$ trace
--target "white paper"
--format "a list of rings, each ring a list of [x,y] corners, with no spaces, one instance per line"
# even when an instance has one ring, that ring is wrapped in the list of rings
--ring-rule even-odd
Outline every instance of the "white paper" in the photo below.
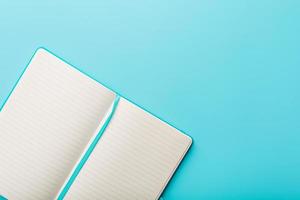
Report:
[[[89,199],[112,200],[151,200],[158,199],[163,190],[190,146],[192,142],[191,138],[153,116],[124,99],[121,99],[114,115],[110,123],[93,152],[68,192],[65,199]]]
[[[114,93],[44,50],[39,49],[1,112],[0,131],[0,193],[8,199],[53,199],[63,184],[68,175],[72,169],[109,108],[115,97]]]

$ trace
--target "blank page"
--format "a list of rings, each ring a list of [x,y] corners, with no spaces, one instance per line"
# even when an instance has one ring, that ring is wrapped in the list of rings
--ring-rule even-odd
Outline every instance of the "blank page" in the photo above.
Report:
[[[114,99],[115,94],[98,83],[57,58],[41,48],[37,52],[1,112],[0,131],[0,194],[9,199],[53,199],[57,193],[98,126]]]
[[[89,199],[112,200],[151,200],[158,199],[170,178],[190,146],[192,142],[190,138],[179,131],[158,119],[124,99],[121,99],[114,115],[110,123],[93,152],[67,194],[65,199]]]

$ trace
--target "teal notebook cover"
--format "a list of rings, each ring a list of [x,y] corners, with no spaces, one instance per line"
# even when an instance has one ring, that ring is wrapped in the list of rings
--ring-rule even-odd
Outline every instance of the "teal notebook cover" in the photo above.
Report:
[[[10,123],[10,121],[9,120],[5,121],[6,118],[9,117],[10,112],[19,114],[18,113],[17,108],[11,106],[10,104],[14,105],[15,101],[19,101],[18,99],[22,98],[17,96],[21,93],[22,96],[22,90],[26,91],[26,87],[33,88],[32,90],[31,88],[32,93],[32,97],[30,98],[35,98],[33,94],[37,91],[37,94],[42,94],[47,93],[44,91],[40,92],[40,86],[37,87],[36,91],[33,89],[37,86],[31,85],[35,83],[33,82],[35,81],[29,81],[30,79],[34,80],[36,79],[37,80],[36,84],[42,83],[46,80],[48,76],[47,72],[51,75],[48,75],[51,76],[52,70],[55,71],[56,66],[60,66],[67,65],[71,66],[61,59],[60,59],[49,51],[43,48],[40,48],[35,55],[30,61],[29,65],[28,66],[32,65],[32,66],[36,65],[34,69],[27,70],[27,66],[22,74],[22,75],[18,80],[10,94],[8,96],[5,102],[1,108],[2,113],[1,111],[3,121],[2,125],[6,123]],[[110,107],[111,107],[106,113],[98,128],[99,130],[94,134],[94,138],[91,138],[90,142],[88,144],[85,149],[81,154],[80,158],[77,162],[73,167],[73,168],[70,172],[69,176],[65,181],[60,190],[56,195],[57,199],[64,199],[69,190],[72,186],[72,185],[81,171],[85,166],[85,164],[89,159],[94,150],[97,146],[98,142],[101,141],[101,137],[109,125],[111,120],[114,116],[115,111],[118,107],[118,105],[120,98],[123,98],[122,102],[126,102],[125,105],[127,104],[133,106],[137,111],[138,112],[142,112],[146,113],[145,111],[131,102],[125,99],[118,94],[116,92],[113,98],[115,98],[114,99]],[[185,142],[187,142],[183,150],[185,150],[179,156],[174,164],[170,166],[174,168],[173,170],[169,169],[168,170],[170,171],[168,177],[165,177],[168,179],[165,179],[164,184],[167,184],[172,175],[173,175],[174,171],[178,166],[184,155],[185,155],[191,144],[191,138],[182,134],[177,140],[180,141],[180,138],[185,138]],[[63,77],[62,81],[69,81],[64,79],[69,79],[73,78],[74,80],[70,82],[75,84],[75,79],[79,78],[80,80],[81,75],[79,74],[83,73],[74,68],[74,70],[70,68],[63,69],[63,67],[56,72],[54,73],[61,72],[66,72],[66,76],[64,77]],[[144,117],[147,117],[144,119],[150,120],[155,119],[157,124],[159,121],[159,125],[168,127],[165,131],[170,130],[174,132],[174,133],[171,134],[175,134],[175,131],[181,134],[180,131],[178,131],[167,123],[156,117],[155,117],[148,112],[147,113]],[[84,78],[82,78],[82,83],[84,86],[86,80],[86,83],[91,85],[91,87],[95,87],[98,83],[89,77],[87,76]],[[34,78],[34,73],[42,73],[41,80],[38,80],[41,78]],[[45,71],[39,71],[41,67],[37,67],[40,66],[45,65],[49,65]],[[162,192],[166,185],[162,186],[160,186],[161,188],[161,192],[160,190],[157,194],[161,195]],[[8,154],[7,155],[1,154],[0,156],[4,156],[4,158],[8,156],[10,156],[10,152],[8,151],[4,154]],[[68,95],[68,91],[63,91],[63,93],[58,93],[61,95]],[[137,194],[147,197],[147,194],[139,193],[137,190]],[[28,94],[24,94],[23,99],[24,98],[31,95],[30,91]],[[121,195],[124,199],[128,199],[126,198],[130,197],[123,194]],[[51,54],[52,58],[48,60],[47,55],[47,54]],[[3,128],[2,126],[2,131],[6,131],[6,128],[9,127],[8,125]],[[101,91],[103,92],[112,91],[108,89],[102,89],[108,91]],[[5,186],[5,182],[0,182],[0,186],[1,184]],[[158,199],[159,195],[154,198],[154,196],[150,198],[157,199]],[[69,78],[67,73],[73,74]],[[22,186],[22,190],[26,190],[26,187]],[[38,194],[38,192],[36,193],[32,192],[33,196]],[[43,117],[43,112],[41,115],[41,112],[38,116]],[[24,134],[22,135],[26,135],[26,130],[23,130]],[[47,135],[45,135],[45,140],[48,140]],[[33,103],[34,104],[30,106],[40,106]],[[39,111],[41,109],[43,110],[43,106],[37,110]],[[24,196],[24,199],[27,199],[29,197]],[[50,85],[51,85],[51,82],[45,84]],[[37,58],[41,57],[41,61]],[[62,97],[58,96],[58,100]],[[22,145],[22,141],[18,144]],[[68,84],[69,84],[69,82],[64,82]],[[112,98],[111,94],[109,98]],[[45,106],[47,104],[41,104]],[[97,185],[93,186],[97,188]],[[16,195],[16,197],[21,197],[17,195]],[[15,96],[13,96],[15,91]],[[32,116],[33,114],[34,116],[34,110],[33,112]],[[22,104],[22,101],[19,102]],[[59,74],[55,75],[59,76]],[[55,101],[53,104],[55,105]],[[125,104],[123,103],[121,104],[123,105]],[[30,119],[30,115],[28,115],[29,117]],[[167,160],[167,156],[165,159]],[[4,169],[5,172],[5,168],[1,168]],[[2,175],[2,177],[6,177],[4,176]],[[28,184],[30,185],[30,181]],[[108,195],[110,195],[109,193],[108,191]],[[3,197],[1,196],[1,198],[5,198]],[[59,89],[59,86],[58,88],[55,89]],[[19,108],[23,109],[22,107]],[[55,163],[51,163],[54,164],[55,166]],[[30,190],[27,191],[31,192]],[[80,90],[77,91],[80,92]],[[36,97],[39,98],[39,96]],[[64,109],[64,107],[61,108]],[[59,115],[56,116],[59,117]],[[48,150],[51,151],[51,149]],[[63,153],[63,151],[60,152]],[[22,177],[19,178],[22,179]],[[38,53],[41,52],[43,53]],[[56,82],[55,80],[54,83]],[[50,86],[48,89],[49,90]],[[86,88],[81,88],[84,89]],[[108,95],[111,93],[107,94]],[[148,117],[150,116],[151,118]],[[1,120],[0,123],[2,122]],[[121,168],[122,170],[122,165]],[[5,190],[4,193],[5,195]],[[148,198],[150,197],[149,195]]]

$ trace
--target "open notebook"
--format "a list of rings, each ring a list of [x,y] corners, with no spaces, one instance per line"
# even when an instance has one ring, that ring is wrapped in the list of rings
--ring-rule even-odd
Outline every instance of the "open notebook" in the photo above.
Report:
[[[113,200],[151,200],[158,199],[192,142],[191,138],[128,101],[109,89],[80,72],[44,49],[39,49],[34,56],[1,111],[0,118],[0,195],[8,199],[90,199]]]

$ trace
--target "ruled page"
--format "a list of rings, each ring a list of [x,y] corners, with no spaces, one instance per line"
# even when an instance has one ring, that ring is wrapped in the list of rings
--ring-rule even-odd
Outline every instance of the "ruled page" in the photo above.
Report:
[[[53,199],[63,184],[65,180],[95,131],[99,124],[114,100],[115,94],[103,86],[52,55],[45,50],[39,49],[8,100],[0,114],[0,194],[9,199],[20,199],[24,200],[29,199]]]
[[[190,146],[192,142],[190,138],[179,131],[134,105],[125,99],[121,99],[113,117],[110,123],[90,157],[68,192],[65,199],[89,199],[112,200],[151,200],[158,199],[161,193]]]

